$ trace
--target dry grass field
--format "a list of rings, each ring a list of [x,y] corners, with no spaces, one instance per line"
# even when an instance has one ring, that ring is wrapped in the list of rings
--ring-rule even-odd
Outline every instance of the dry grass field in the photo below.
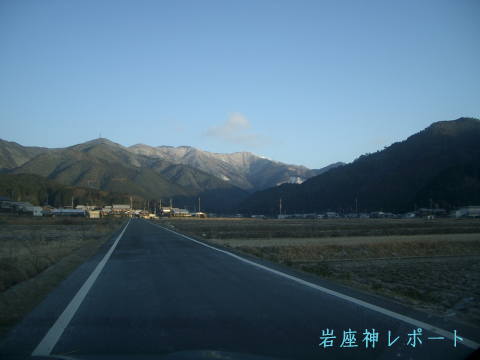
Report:
[[[480,327],[480,220],[437,219],[433,220],[413,219],[329,219],[312,220],[199,219],[174,219],[162,221],[164,225],[217,244],[314,274],[356,288],[391,298],[406,305],[441,316],[447,316]]]
[[[62,218],[0,217],[0,336],[4,333],[25,314],[29,312],[51,290],[72,271],[89,257],[93,255],[98,249],[124,221],[120,219],[97,220]]]

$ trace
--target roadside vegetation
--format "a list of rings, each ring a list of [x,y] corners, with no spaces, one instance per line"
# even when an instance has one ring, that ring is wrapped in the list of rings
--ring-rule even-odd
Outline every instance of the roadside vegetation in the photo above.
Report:
[[[205,220],[189,219],[173,219],[162,223],[212,243],[274,262],[278,263],[365,291],[388,297],[406,305],[437,315],[450,317],[480,327],[480,219],[437,219],[433,220],[413,219],[369,219],[295,220],[209,219]]]
[[[121,226],[123,219],[110,219],[92,220],[76,218],[44,218],[22,217],[0,217],[0,336],[19,320],[44,298],[52,289],[79,265],[95,253],[103,243],[110,238],[111,234]]]

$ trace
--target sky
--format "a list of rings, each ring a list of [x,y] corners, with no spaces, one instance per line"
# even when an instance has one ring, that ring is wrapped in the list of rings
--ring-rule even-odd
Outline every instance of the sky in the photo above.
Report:
[[[60,0],[32,1],[0,0],[0,138],[30,146],[65,147],[102,136],[126,146],[141,143],[150,145],[191,146],[218,153],[248,151],[279,161],[319,168],[337,161],[349,162],[363,154],[376,151],[405,138],[437,121],[480,116],[480,1],[406,0],[357,1],[251,0],[234,1]]]

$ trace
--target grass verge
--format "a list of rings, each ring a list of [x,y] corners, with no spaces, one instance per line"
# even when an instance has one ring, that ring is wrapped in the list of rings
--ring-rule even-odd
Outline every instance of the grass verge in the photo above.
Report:
[[[123,220],[117,219],[94,221],[82,219],[47,219],[43,222],[38,219],[19,218],[17,222],[13,218],[3,223],[0,229],[0,337],[4,336],[20,319],[28,313],[51,291],[77,267],[97,252],[100,247],[110,238],[111,234],[121,226]]]

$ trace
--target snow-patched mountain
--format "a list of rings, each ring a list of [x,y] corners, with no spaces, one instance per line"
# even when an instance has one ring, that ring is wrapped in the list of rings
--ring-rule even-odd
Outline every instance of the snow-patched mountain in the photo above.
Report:
[[[255,191],[264,189],[286,183],[301,183],[307,179],[324,171],[323,169],[313,170],[307,168],[303,166],[286,164],[281,162],[274,161],[264,157],[248,152],[239,152],[227,154],[208,152],[188,146],[170,147],[172,146],[162,146],[154,147],[142,144],[137,144],[129,147],[129,150],[137,154],[163,159],[173,163],[188,165],[230,182],[234,185],[249,191]],[[341,165],[341,162],[329,167],[329,168]]]

